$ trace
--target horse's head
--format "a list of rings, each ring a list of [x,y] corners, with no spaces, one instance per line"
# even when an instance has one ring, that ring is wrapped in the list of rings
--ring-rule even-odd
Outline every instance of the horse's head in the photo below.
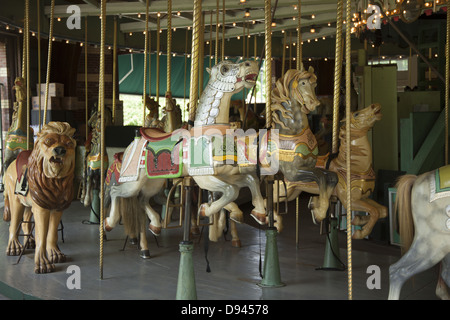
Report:
[[[376,103],[370,105],[364,109],[352,112],[351,117],[351,128],[358,129],[368,129],[372,128],[375,122],[381,120],[382,118],[381,108],[380,104]]]
[[[311,65],[308,70],[305,70],[302,63],[301,69],[297,71],[297,70],[288,71],[293,73],[292,78],[289,85],[290,87],[290,93],[293,98],[301,105],[302,112],[307,114],[313,111],[320,105],[320,101],[316,98],[315,90],[317,78],[314,73],[314,69]]]
[[[219,91],[237,93],[241,91],[244,87],[248,89],[252,88],[255,85],[258,72],[258,64],[254,61],[246,61],[239,63],[234,63],[228,60],[224,60],[211,68],[212,69],[207,68],[207,70],[210,75],[210,79],[207,85]]]

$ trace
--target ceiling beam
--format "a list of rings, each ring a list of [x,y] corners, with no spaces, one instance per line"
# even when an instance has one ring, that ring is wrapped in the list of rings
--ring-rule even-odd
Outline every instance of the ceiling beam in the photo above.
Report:
[[[312,21],[312,23],[328,23],[336,20],[336,4],[332,5],[326,4],[328,5],[312,5],[308,8],[302,9],[302,16],[305,16],[315,14],[316,18],[314,19],[302,19],[302,26],[304,21]],[[239,23],[256,21],[260,21],[264,20],[265,15],[263,10],[250,10],[251,15],[250,18],[241,17],[240,19],[236,19],[236,17],[228,16],[225,17],[225,24],[231,24],[234,22]],[[140,22],[120,23],[120,31],[125,33],[134,32],[142,32],[145,28],[145,21]],[[288,24],[297,26],[297,22],[291,19],[294,15],[296,18],[296,12],[293,8],[287,7],[283,7],[276,10],[275,20],[290,18],[293,23]],[[172,19],[172,27],[181,28],[186,28],[192,26],[192,21],[188,19]],[[167,21],[162,19],[160,25],[161,29],[167,29]],[[325,22],[320,22],[319,16],[328,13]],[[156,27],[156,24],[150,24],[149,25],[150,29]],[[222,24],[222,19],[220,18],[218,23]],[[215,16],[213,20],[215,24]],[[209,22],[207,19],[207,26]]]
[[[132,14],[145,13],[146,7],[145,3],[141,2],[108,2],[106,5],[106,15],[128,15]],[[317,0],[302,0],[302,13],[315,13],[314,10],[319,11],[321,6],[332,6],[336,7],[336,0],[321,0],[319,5]],[[237,0],[227,0],[225,10],[243,10],[247,8],[251,9],[252,11],[264,9],[264,1],[250,2],[241,6]],[[79,4],[80,10],[82,16],[98,16],[101,10],[93,4]],[[193,6],[191,1],[181,0],[173,0],[173,8],[183,12],[193,12]],[[152,1],[149,5],[149,13],[167,12],[167,5],[166,1]],[[278,10],[288,7],[293,15],[293,7],[298,4],[298,0],[285,0],[282,4],[282,7],[279,3],[275,17],[278,17]],[[62,17],[67,17],[72,13],[67,13],[67,5],[55,5],[54,12],[55,16]],[[203,11],[216,11],[216,0],[204,0],[202,4]],[[48,16],[50,15],[50,6],[46,5],[44,13]],[[85,0],[95,4],[96,0]],[[222,6],[219,4],[219,10],[222,11]],[[271,1],[275,3],[275,0]]]

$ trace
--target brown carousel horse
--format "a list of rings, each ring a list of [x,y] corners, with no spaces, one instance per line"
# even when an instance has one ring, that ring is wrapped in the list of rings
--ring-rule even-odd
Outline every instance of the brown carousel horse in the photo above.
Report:
[[[272,110],[274,126],[269,134],[278,132],[278,139],[268,139],[266,147],[276,165],[277,170],[282,172],[286,180],[296,184],[300,181],[314,183],[318,188],[317,196],[313,197],[310,207],[317,221],[325,219],[329,204],[329,199],[338,181],[336,173],[315,166],[318,158],[318,149],[317,142],[310,128],[307,115],[320,104],[315,94],[316,78],[312,67],[305,71],[302,64],[301,70],[288,70],[283,77],[276,82],[276,86],[272,92]],[[239,241],[236,230],[231,223],[233,243],[239,244]],[[266,215],[261,215],[254,218],[263,225],[266,221]]]
[[[356,215],[352,222],[353,225],[362,226],[362,230],[356,230],[353,235],[353,239],[361,239],[369,235],[378,219],[383,218],[387,216],[387,209],[368,197],[373,193],[375,184],[375,173],[372,166],[372,149],[367,134],[374,124],[382,118],[381,109],[380,104],[372,104],[364,109],[351,113],[350,133],[351,137],[350,145],[351,151],[351,209],[357,211],[367,212],[370,214],[362,216]],[[339,181],[336,187],[333,191],[333,195],[337,196],[345,208],[347,208],[347,197],[346,160],[347,156],[346,151],[347,146],[346,135],[346,128],[344,124],[340,130],[339,136],[340,140],[340,145],[338,157],[330,161],[329,169],[337,173]],[[319,191],[316,184],[312,183],[297,182],[285,180],[286,188],[281,182],[279,187],[280,193],[280,201],[287,199],[289,201],[296,199],[301,192],[307,192],[315,195]],[[276,226],[280,232],[283,228],[282,223],[282,217],[275,211]],[[317,165],[324,168],[330,157],[327,155],[321,158]],[[278,197],[277,188],[273,188],[275,193],[274,197]]]

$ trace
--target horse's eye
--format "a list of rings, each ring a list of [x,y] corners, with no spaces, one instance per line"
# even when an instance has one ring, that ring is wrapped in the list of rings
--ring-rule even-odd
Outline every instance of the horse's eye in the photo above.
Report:
[[[307,84],[306,83],[305,81],[302,81],[302,84],[303,86]]]
[[[356,112],[355,114],[354,112],[354,117],[358,117],[359,113],[360,112]]]
[[[229,70],[230,69],[226,66],[224,66],[221,68],[221,72],[223,73],[227,73]]]

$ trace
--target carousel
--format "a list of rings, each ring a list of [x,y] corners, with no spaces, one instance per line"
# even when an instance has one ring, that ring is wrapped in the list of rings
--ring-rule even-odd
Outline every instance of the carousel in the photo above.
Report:
[[[448,165],[448,113],[450,19],[446,1],[332,1],[288,0],[192,1],[22,0],[0,15],[0,55],[5,53],[6,87],[2,85],[2,157],[2,204],[4,212],[0,228],[0,242],[5,250],[0,263],[0,294],[4,299],[87,300],[235,300],[233,310],[223,307],[218,313],[248,314],[252,300],[322,300],[449,299],[450,271],[450,169]],[[124,125],[126,98],[132,93],[139,97],[137,123]],[[188,310],[177,304],[176,314],[199,314],[205,310],[190,304]],[[269,303],[259,301],[259,314],[275,314]],[[384,58],[392,50],[408,51],[406,58]],[[416,30],[419,41],[407,36],[409,30]],[[398,83],[406,73],[407,86]],[[402,40],[398,47],[391,33]],[[401,69],[406,60],[407,72]]]

